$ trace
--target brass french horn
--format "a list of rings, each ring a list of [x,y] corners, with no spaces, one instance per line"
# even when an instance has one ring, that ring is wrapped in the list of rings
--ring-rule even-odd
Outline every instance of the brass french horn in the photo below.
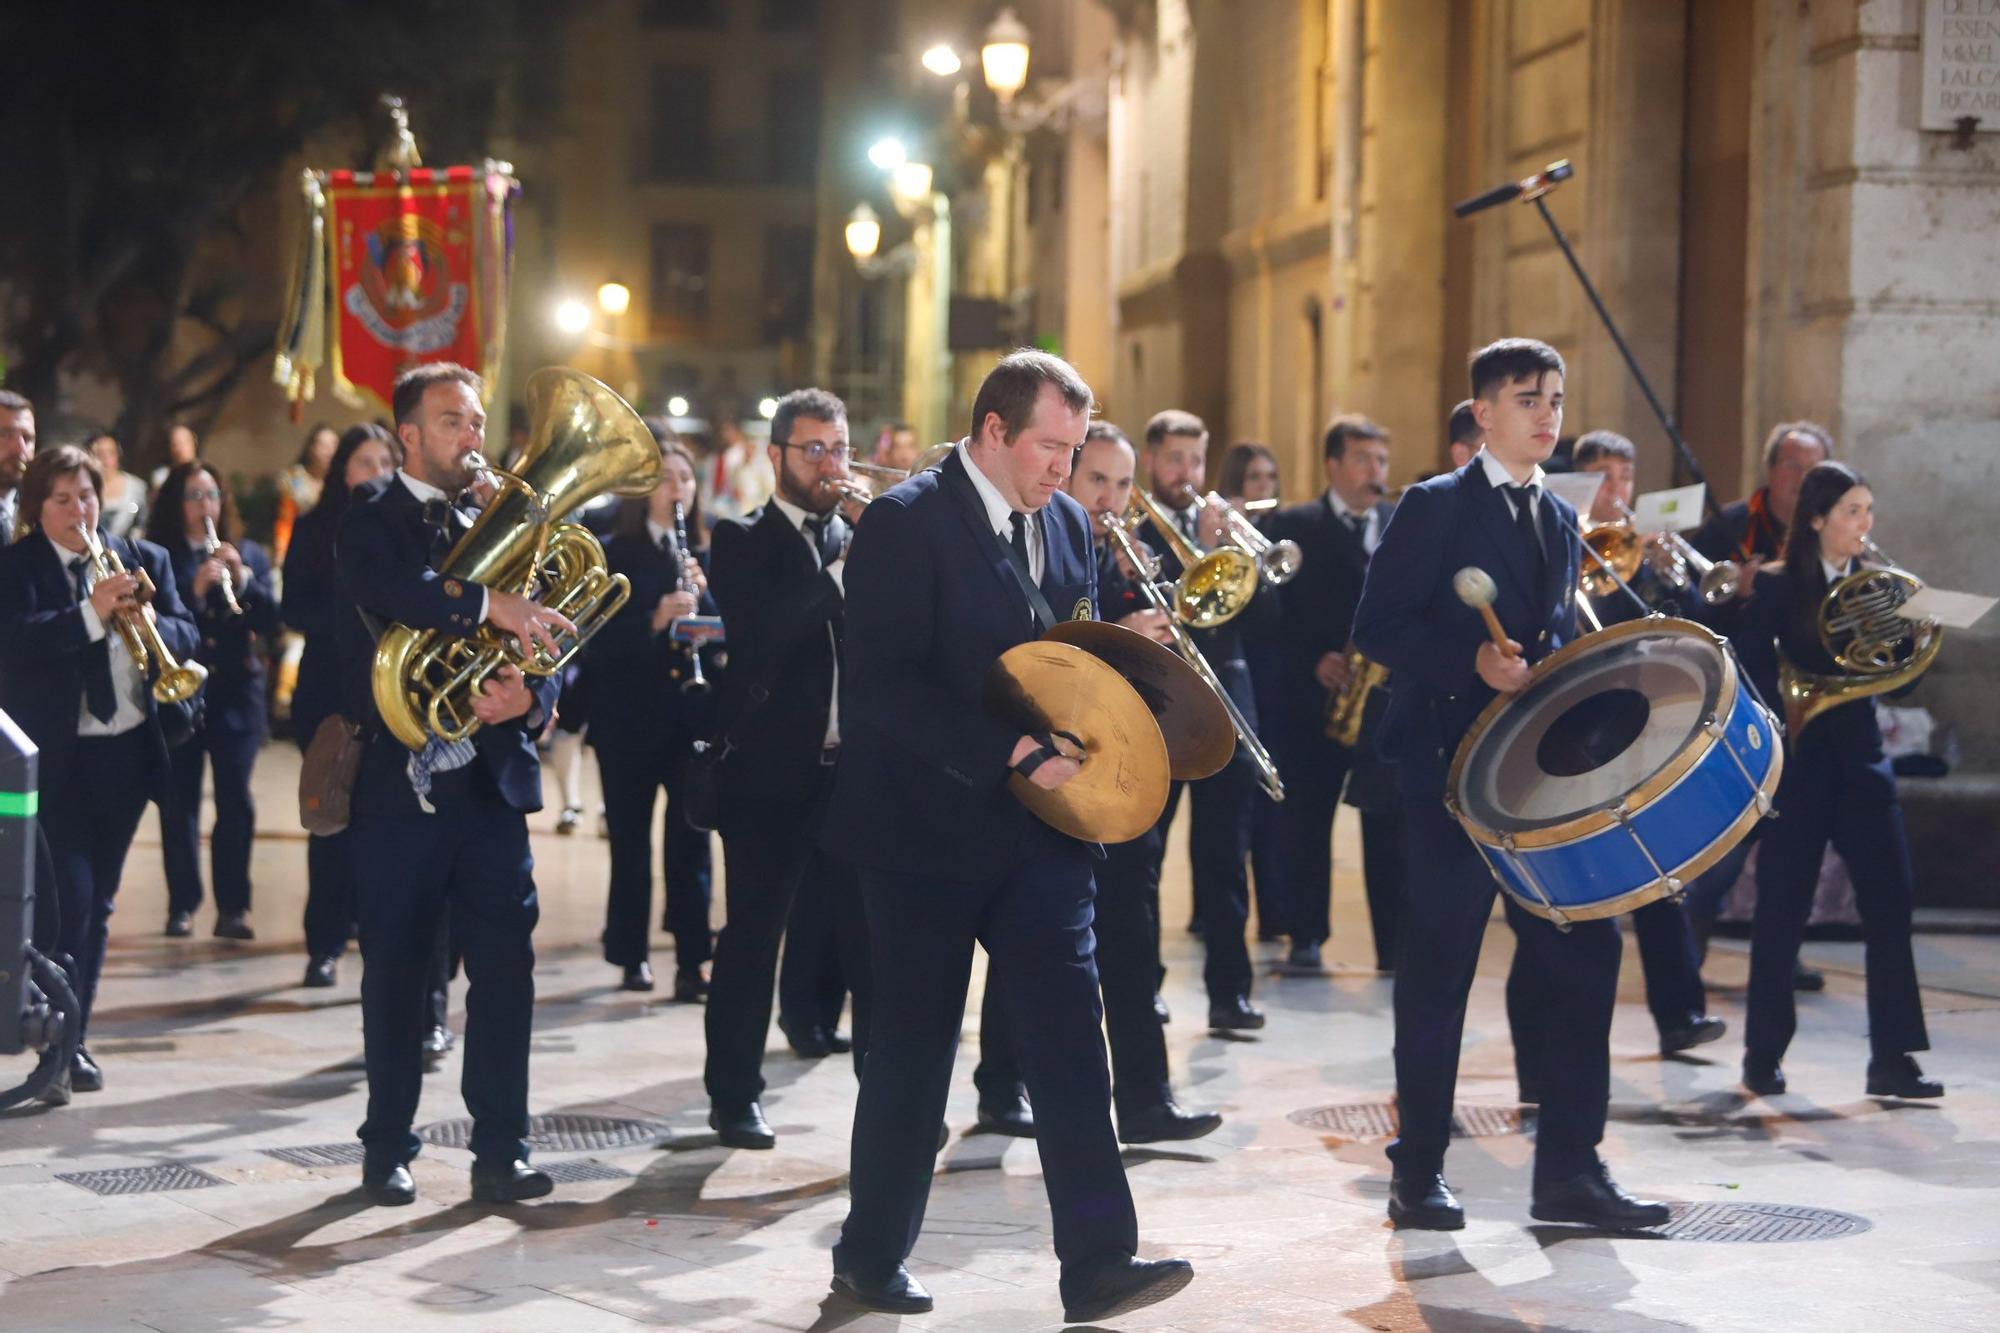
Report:
[[[437,569],[443,577],[525,595],[571,619],[576,628],[555,654],[517,641],[487,624],[466,638],[393,624],[379,640],[370,678],[374,700],[389,731],[411,750],[422,750],[430,739],[465,740],[481,725],[469,706],[487,679],[508,664],[531,676],[549,676],[560,670],[627,600],[630,586],[624,575],[609,574],[599,541],[585,527],[562,519],[607,491],[636,497],[654,490],[664,474],[658,445],[638,413],[614,391],[588,375],[558,366],[535,371],[527,383],[530,434],[518,454],[496,469],[475,456],[473,464],[491,476],[498,487],[493,499]]]
[[[1870,563],[1831,584],[1822,600],[1816,620],[1822,643],[1842,674],[1817,674],[1800,669],[1780,655],[1779,687],[1789,735],[1795,739],[1812,719],[1827,710],[1864,697],[1895,691],[1914,681],[1930,667],[1942,645],[1943,631],[1932,621],[1914,621],[1901,615],[1901,607],[1925,585],[1916,575],[1896,566],[1870,539],[1862,539]]]

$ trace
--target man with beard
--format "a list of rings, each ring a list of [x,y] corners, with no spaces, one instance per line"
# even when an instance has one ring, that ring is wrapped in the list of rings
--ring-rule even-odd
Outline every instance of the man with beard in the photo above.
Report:
[[[12,391],[0,389],[0,549],[12,544],[18,519],[19,489],[26,467],[34,456],[36,436],[33,408],[28,398]]]

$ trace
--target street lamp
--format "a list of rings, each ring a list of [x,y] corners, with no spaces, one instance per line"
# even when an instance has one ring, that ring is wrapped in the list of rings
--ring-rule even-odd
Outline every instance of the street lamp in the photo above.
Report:
[[[580,299],[568,298],[560,301],[554,312],[554,321],[559,331],[572,336],[582,335],[589,329],[592,317],[588,306]]]
[[[1030,33],[1010,5],[1003,8],[987,31],[981,51],[982,68],[986,83],[1004,106],[1026,85],[1030,53],[1029,45]]]
[[[690,403],[685,397],[677,395],[670,398],[667,403],[668,414],[673,417],[686,417],[689,411]]]
[[[762,419],[769,420],[774,418],[779,404],[775,398],[767,396],[759,400],[758,411]]]
[[[926,70],[939,77],[949,77],[958,73],[962,67],[961,59],[950,45],[940,43],[925,50],[920,57],[922,64]]]
[[[891,170],[906,160],[907,154],[905,146],[899,138],[889,136],[878,140],[868,148],[868,156],[871,163],[880,170]]]
[[[626,285],[614,279],[606,282],[599,287],[596,294],[598,306],[606,315],[616,318],[625,314],[629,308],[631,300],[631,291]]]
[[[846,245],[852,257],[859,262],[872,259],[878,250],[881,237],[881,226],[879,215],[865,202],[857,204],[845,226],[844,232]]]
[[[931,195],[934,177],[933,168],[928,164],[915,161],[907,161],[894,168],[890,174],[889,191],[900,212],[910,216],[928,201]]]

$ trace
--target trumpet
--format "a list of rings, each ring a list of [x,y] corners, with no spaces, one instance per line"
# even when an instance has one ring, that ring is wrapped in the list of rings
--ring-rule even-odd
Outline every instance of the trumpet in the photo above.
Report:
[[[144,568],[136,570],[141,606],[117,612],[111,621],[141,673],[155,666],[158,673],[151,686],[152,695],[160,704],[187,700],[200,689],[209,672],[199,662],[177,663],[153,622],[144,612],[143,603],[152,599],[158,591]],[[117,554],[104,546],[91,526],[81,522],[76,527],[85,544],[91,583],[128,572]]]
[[[854,460],[847,465],[850,472],[892,483],[900,481],[936,466],[957,447],[952,443],[943,443],[925,450],[908,469]],[[819,484],[821,488],[837,495],[842,502],[865,507],[877,494],[866,483],[849,476],[824,478]]]
[[[1663,575],[1678,591],[1687,591],[1692,585],[1704,603],[1713,606],[1723,604],[1735,597],[1742,584],[1742,569],[1735,561],[1710,561],[1677,532],[1657,533]]]
[[[225,564],[218,586],[229,615],[240,616],[244,613],[235,590],[233,577]],[[213,519],[205,516],[203,520],[204,528],[204,555],[212,559],[221,545]]]
[[[1142,516],[1150,519],[1182,566],[1183,571],[1175,586],[1172,619],[1201,630],[1218,626],[1237,616],[1254,598],[1261,575],[1257,559],[1235,545],[1225,545],[1204,555],[1180,533],[1168,511],[1145,490],[1134,488],[1130,505]],[[1128,508],[1128,519],[1135,516]]]
[[[1154,580],[1159,562],[1140,549],[1127,524],[1136,522],[1136,516],[1122,516],[1105,510],[1095,516],[1100,527],[1111,537],[1137,576],[1136,581],[1149,604],[1163,615],[1177,652],[1216,694],[1225,709],[1238,740],[1257,769],[1262,787],[1275,803],[1285,799],[1285,788],[1275,763],[1181,623],[1180,607],[1187,599],[1178,586],[1172,600]],[[1154,519],[1163,531],[1171,531],[1171,525]],[[1226,548],[1213,554],[1242,554]],[[1251,581],[1254,592],[1255,571],[1252,566]],[[1196,568],[1183,561],[1190,573]]]
[[[677,500],[674,506],[674,534],[680,560],[678,591],[688,593],[695,591],[689,569],[692,553],[687,531],[685,506]],[[681,684],[682,693],[706,693],[711,687],[704,673],[699,643],[691,643],[689,649],[691,665],[689,678]]]
[[[1324,736],[1351,750],[1358,745],[1367,702],[1374,690],[1387,684],[1390,673],[1387,667],[1368,658],[1358,650],[1350,647],[1344,655],[1348,671],[1346,685],[1328,695],[1324,723]]]
[[[1272,542],[1244,512],[1219,495],[1212,501],[1188,486],[1182,489],[1197,510],[1205,510],[1214,505],[1221,509],[1227,543],[1238,548],[1255,560],[1262,579],[1273,586],[1283,585],[1295,576],[1302,562],[1302,554],[1296,543],[1288,539]]]

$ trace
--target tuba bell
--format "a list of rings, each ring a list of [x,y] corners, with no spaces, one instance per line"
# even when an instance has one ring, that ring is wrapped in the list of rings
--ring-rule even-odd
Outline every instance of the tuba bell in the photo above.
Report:
[[[469,706],[488,678],[505,665],[544,678],[560,670],[629,597],[629,581],[608,571],[602,548],[586,527],[562,519],[607,491],[637,497],[659,485],[663,472],[659,447],[640,416],[617,393],[592,377],[558,366],[533,373],[527,384],[530,435],[518,454],[496,469],[474,456],[472,463],[498,484],[492,500],[437,568],[441,576],[529,596],[570,619],[577,628],[556,653],[521,643],[486,624],[465,638],[392,624],[379,639],[371,674],[373,698],[389,731],[408,748],[421,751],[431,739],[465,740],[481,725]]]
[[[1942,645],[1943,633],[1934,621],[1914,621],[1901,614],[1901,607],[1925,585],[1917,576],[1896,566],[1871,540],[1862,541],[1871,564],[1835,581],[1823,596],[1816,620],[1822,644],[1841,671],[1837,674],[1820,674],[1801,670],[1779,653],[1779,687],[1789,736],[1796,738],[1813,718],[1830,709],[1864,697],[1895,691],[1913,682],[1930,667]]]

